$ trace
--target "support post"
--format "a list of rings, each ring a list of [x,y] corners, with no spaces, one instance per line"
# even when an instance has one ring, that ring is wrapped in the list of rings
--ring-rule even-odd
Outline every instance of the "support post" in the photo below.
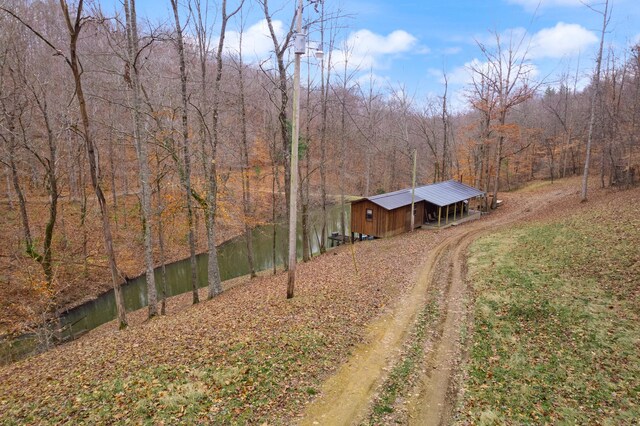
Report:
[[[441,225],[441,209],[442,209],[440,205],[438,208],[438,227],[442,226]]]
[[[453,217],[454,222],[456,221],[457,207],[457,203],[455,203],[454,206],[454,219]]]
[[[449,205],[447,205],[446,208],[446,212],[445,225],[449,224],[448,223],[449,213]]]
[[[414,212],[415,212],[415,195],[416,173],[416,167],[417,153],[417,149],[414,149],[413,162],[412,184],[411,205],[411,221],[410,219],[411,227],[410,232],[413,232],[415,227],[415,216]]]

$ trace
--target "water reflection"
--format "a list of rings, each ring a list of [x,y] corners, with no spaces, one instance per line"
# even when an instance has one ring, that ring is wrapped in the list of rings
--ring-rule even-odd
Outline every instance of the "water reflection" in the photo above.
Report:
[[[90,330],[115,318],[116,314],[114,295],[111,291],[94,300],[70,311],[62,317],[62,325],[67,325],[68,333],[77,333],[83,330]],[[243,235],[223,243],[218,247],[219,267],[222,280],[226,280],[250,273],[247,257],[246,242]],[[257,271],[265,270],[273,268],[273,225],[255,227],[251,233],[254,252],[254,264]],[[167,291],[168,297],[191,291],[191,269],[189,259],[166,265]],[[125,306],[128,312],[147,306],[146,278],[142,276],[132,280],[122,287]],[[310,242],[312,253],[319,254],[319,241],[322,223],[321,212],[313,212],[310,216],[311,231]],[[287,253],[286,226],[279,223],[276,227],[276,265],[281,265]],[[340,230],[340,205],[328,209],[328,234]],[[198,255],[197,262],[199,287],[207,286],[207,268],[208,254]],[[300,224],[298,230],[298,257],[302,258],[302,234]],[[159,267],[155,271],[156,284],[158,288],[158,294],[161,294],[161,271]],[[345,213],[347,228],[349,225],[349,207]]]

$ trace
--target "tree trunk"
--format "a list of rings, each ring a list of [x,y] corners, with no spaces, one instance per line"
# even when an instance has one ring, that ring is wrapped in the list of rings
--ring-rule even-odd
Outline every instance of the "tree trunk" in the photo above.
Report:
[[[242,169],[242,192],[243,200],[244,230],[245,240],[247,251],[247,258],[251,279],[257,276],[254,263],[254,257],[253,242],[251,228],[249,221],[252,216],[250,180],[249,171],[249,156],[247,126],[247,117],[245,91],[244,70],[242,43],[242,32],[240,33],[238,79],[239,86],[241,125],[241,147]]]
[[[327,204],[326,169],[326,142],[327,120],[328,111],[327,100],[327,91],[329,86],[328,82],[330,78],[330,65],[327,71],[327,82],[325,82],[325,69],[324,58],[321,61],[321,97],[320,101],[321,107],[320,151],[321,205],[322,203],[322,223],[320,245],[319,249],[320,253],[326,253],[327,229]],[[320,32],[320,46],[324,46],[324,32],[325,2],[321,1]],[[329,65],[331,62],[331,48],[329,54]]]
[[[213,92],[212,147],[212,157],[209,163],[209,187],[207,193],[207,207],[206,212],[207,216],[208,230],[207,234],[208,240],[208,298],[210,299],[222,292],[221,279],[219,269],[216,242],[216,226],[215,222],[217,203],[217,149],[219,141],[219,104],[220,86],[223,73],[223,57],[225,36],[228,20],[240,10],[242,3],[235,11],[228,15],[227,12],[227,4],[226,0],[222,0],[221,10],[222,16],[221,24],[216,55],[216,66]]]
[[[340,232],[343,237],[347,235],[346,227],[345,210],[346,206],[345,201],[345,184],[346,150],[346,140],[347,136],[346,131],[346,99],[347,77],[348,64],[345,58],[343,73],[343,80],[341,109],[340,126],[341,131],[340,135],[340,159],[338,163],[339,171],[338,170],[340,193]],[[369,188],[369,172],[365,175],[367,179],[366,192]],[[369,195],[367,191],[364,195]]]
[[[504,143],[504,136],[501,134],[498,138],[498,145],[496,150],[495,159],[495,175],[493,185],[493,196],[491,204],[491,209],[497,209],[497,197],[499,189],[499,185],[501,166],[503,145]],[[501,127],[505,127],[504,126],[506,118],[503,114],[500,119],[500,123]]]
[[[165,316],[166,312],[167,282],[165,259],[164,230],[164,225],[162,215],[164,208],[163,204],[161,180],[159,175],[156,181],[156,188],[158,200],[157,225],[159,252],[159,260],[161,267],[161,287],[162,291],[161,296],[161,307],[160,314]],[[160,163],[159,158],[156,152],[156,161],[158,165],[158,170]]]
[[[448,170],[447,166],[448,152],[448,122],[447,103],[447,99],[448,83],[446,73],[443,73],[445,88],[442,103],[442,116],[441,116],[443,127],[443,144],[442,165],[441,170],[442,176],[442,180],[448,180]]]
[[[188,237],[190,257],[192,295],[193,304],[199,303],[198,287],[197,264],[195,240],[195,236],[194,215],[192,202],[191,171],[190,145],[188,123],[188,107],[187,84],[187,78],[182,29],[179,16],[178,7],[178,0],[171,0],[171,3],[174,16],[179,60],[181,86],[182,108],[182,141],[183,165],[184,169],[181,177],[183,182],[186,200],[188,227]]]
[[[296,194],[290,194],[289,183],[291,179],[291,169],[290,165],[291,157],[291,145],[292,137],[289,131],[289,123],[287,115],[288,105],[288,94],[287,83],[288,79],[284,57],[289,45],[293,33],[293,26],[297,14],[294,15],[290,25],[289,30],[283,42],[279,43],[273,24],[272,17],[269,11],[268,0],[260,0],[263,6],[263,10],[264,14],[273,44],[277,67],[278,77],[278,89],[280,96],[280,101],[278,113],[284,158],[284,184],[286,216],[290,218],[290,212],[291,196],[296,197]],[[285,269],[288,269],[290,260],[285,255]]]
[[[635,87],[632,114],[631,130],[627,142],[627,154],[626,177],[626,186],[628,190],[633,184],[632,155],[633,152],[634,138],[637,145],[638,135],[637,127],[638,119],[638,114],[640,110],[640,45],[636,45],[635,60]]]
[[[79,179],[81,202],[80,209],[81,207],[80,224],[82,231],[82,243],[83,265],[83,277],[87,280],[89,276],[88,267],[88,235],[86,223],[87,219],[87,207],[88,201],[86,192],[86,188],[84,172],[84,161],[79,161]]]
[[[276,204],[276,183],[278,176],[277,172],[278,168],[275,158],[275,145],[274,148],[274,155],[272,161],[272,207],[272,222],[273,226],[272,241],[272,256],[273,274],[275,275],[277,272],[277,226],[276,219],[277,221]]]
[[[145,274],[147,288],[148,314],[149,319],[158,315],[157,303],[157,294],[154,271],[153,250],[153,244],[151,232],[151,190],[149,181],[150,175],[147,142],[142,140],[142,121],[140,101],[140,86],[136,58],[139,49],[138,45],[137,20],[135,5],[135,0],[123,0],[127,24],[128,46],[128,55],[132,94],[132,109],[134,125],[134,139],[138,161],[141,192],[141,207],[144,242]]]
[[[585,164],[583,172],[581,196],[581,201],[583,202],[587,201],[588,180],[591,157],[591,151],[596,111],[596,104],[599,96],[601,67],[605,33],[608,22],[608,14],[609,10],[608,5],[608,0],[605,0],[605,8],[603,14],[603,22],[601,32],[600,42],[598,54],[596,61],[596,69],[593,82],[594,86],[591,100],[590,113],[585,160]]]
[[[82,122],[82,135],[85,141],[89,165],[91,181],[100,208],[104,240],[115,297],[119,328],[123,330],[127,325],[125,308],[119,281],[119,275],[109,220],[108,208],[100,182],[99,170],[93,137],[82,84],[82,72],[77,54],[77,42],[82,28],[83,18],[82,14],[83,0],[79,0],[75,17],[75,21],[72,22],[66,1],[60,0],[64,18],[66,22],[69,36],[69,42],[70,56],[67,60],[74,78],[76,98],[77,98]]]
[[[49,158],[41,160],[46,172],[47,182],[47,189],[49,197],[49,217],[45,226],[45,234],[43,244],[43,253],[41,257],[41,263],[49,288],[52,289],[53,281],[52,252],[52,245],[54,230],[56,222],[59,193],[58,192],[58,183],[56,171],[57,157],[57,148],[55,138],[50,123],[46,99],[43,94],[43,98],[41,101],[36,95],[36,101],[43,116],[46,130],[49,154]]]
[[[34,249],[26,206],[26,201],[19,180],[16,163],[15,162],[15,147],[12,143],[12,148],[9,156],[13,187],[18,199],[19,206],[23,229],[23,234],[26,247],[26,251],[28,254],[32,253]]]
[[[117,199],[116,176],[116,154],[113,148],[113,138],[111,134],[109,135],[108,146],[109,163],[110,171],[110,179],[112,195],[112,206],[114,214],[114,221],[117,231],[118,217],[118,204]],[[111,118],[109,119],[113,122]]]

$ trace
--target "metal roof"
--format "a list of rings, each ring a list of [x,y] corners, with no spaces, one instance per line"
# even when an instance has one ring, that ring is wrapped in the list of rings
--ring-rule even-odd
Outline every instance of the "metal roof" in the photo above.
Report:
[[[465,184],[452,180],[418,187],[416,187],[414,202],[425,201],[441,207],[472,198],[484,195],[484,192]],[[387,210],[391,210],[411,204],[411,188],[369,197],[367,199],[384,208]]]
[[[367,199],[384,208],[388,210],[392,210],[397,208],[411,204],[412,200],[411,190],[402,190],[389,193],[383,194],[367,198]],[[416,192],[415,202],[421,201],[418,197]]]
[[[436,184],[419,187],[415,190],[416,195],[422,199],[438,206],[444,206],[452,204],[472,198],[484,195],[484,192],[472,187],[456,181],[450,180],[451,181],[441,182]]]

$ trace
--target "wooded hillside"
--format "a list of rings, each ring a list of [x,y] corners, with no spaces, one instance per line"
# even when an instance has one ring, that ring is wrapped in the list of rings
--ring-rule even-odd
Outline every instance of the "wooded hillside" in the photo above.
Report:
[[[125,0],[119,15],[105,16],[99,3],[10,0],[0,4],[0,159],[4,183],[0,201],[0,333],[20,328],[94,296],[130,277],[145,273],[166,262],[209,251],[209,298],[221,291],[214,246],[259,224],[280,221],[287,211],[292,83],[290,67],[294,9],[271,10],[268,0],[219,2],[208,9],[202,1],[172,2],[174,17],[160,25],[136,15],[135,0]],[[481,48],[487,64],[470,69],[473,79],[466,93],[467,106],[452,106],[445,77],[441,95],[417,99],[400,87],[378,85],[375,79],[358,79],[344,61],[337,63],[331,53],[339,50],[344,18],[326,2],[315,0],[306,7],[305,18],[326,49],[323,61],[305,57],[301,102],[299,193],[303,225],[310,209],[326,209],[332,195],[371,195],[410,186],[413,151],[423,166],[416,171],[418,184],[457,179],[493,194],[518,187],[534,178],[559,178],[583,173],[592,102],[595,107],[591,164],[597,185],[633,186],[640,172],[640,44],[623,54],[604,51],[600,80],[579,88],[577,71],[569,69],[543,82],[532,74],[526,49],[513,40],[500,40]],[[273,39],[273,55],[258,64],[248,60],[240,49],[225,48],[225,25],[243,26],[243,10],[250,5],[262,9]],[[289,26],[280,40],[270,23],[275,15]],[[303,238],[307,260],[309,238]]]

